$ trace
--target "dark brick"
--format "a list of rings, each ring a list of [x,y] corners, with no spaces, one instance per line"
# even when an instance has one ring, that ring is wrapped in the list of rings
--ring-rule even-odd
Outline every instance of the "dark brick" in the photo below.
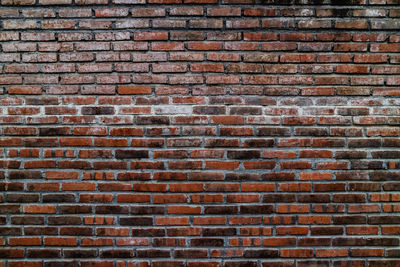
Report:
[[[39,171],[9,171],[8,178],[11,179],[42,179],[42,173]]]
[[[82,107],[81,112],[84,115],[110,115],[114,114],[114,107],[101,107],[97,106],[99,107]]]
[[[196,114],[216,115],[220,115],[225,114],[226,110],[226,108],[225,107],[217,106],[196,106],[194,107],[193,108],[193,113]]]
[[[274,209],[274,206],[272,205],[241,205],[240,208],[240,212],[238,213],[245,214],[268,214],[273,213]]]
[[[174,250],[174,257],[177,258],[206,258],[208,254],[207,251],[208,250],[201,250],[187,249],[183,250],[181,249],[178,249]]]
[[[196,247],[219,247],[224,245],[224,239],[220,238],[194,238],[190,240],[190,245]]]
[[[165,210],[165,208],[161,206],[134,206],[132,207],[131,208],[131,214],[135,215],[148,214],[164,214]]]
[[[44,217],[42,216],[12,216],[11,218],[11,222],[12,224],[21,225],[26,225],[24,224],[31,225],[43,225],[44,223]]]
[[[48,219],[48,224],[51,225],[80,225],[82,222],[81,218],[76,216],[49,216]]]
[[[226,206],[206,206],[204,209],[204,213],[207,214],[237,214],[238,212],[238,207],[234,206],[228,206],[224,205]]]
[[[165,229],[155,228],[150,228],[146,229],[140,228],[134,228],[136,229],[132,229],[132,236],[145,237],[161,237],[166,235],[166,233]],[[147,225],[152,225],[152,220],[151,222],[147,222]],[[128,221],[128,225],[130,225],[129,223]],[[121,223],[120,223],[121,225],[123,224]],[[143,224],[144,223],[140,224],[143,225]],[[150,219],[152,219],[151,217]]]
[[[203,236],[231,236],[236,234],[236,229],[234,228],[204,228],[203,231]]]
[[[129,207],[127,206],[106,205],[100,205],[102,206],[96,206],[95,211],[98,214],[128,214],[129,212]]]
[[[226,261],[224,265],[224,267],[257,267],[258,265],[256,261]]]
[[[59,249],[28,249],[27,252],[28,257],[33,258],[57,258],[61,256],[61,250]]]
[[[44,263],[44,266],[47,267],[59,267],[57,266],[64,267],[78,267],[78,262],[76,261],[48,261]]]
[[[123,159],[140,158],[148,158],[148,151],[142,150],[116,150],[115,153],[115,157],[118,159]]]
[[[247,258],[277,258],[278,256],[278,250],[274,249],[259,249],[257,250],[245,250],[244,253],[244,257]]]
[[[168,250],[149,249],[148,249],[144,250],[137,250],[136,253],[138,258],[166,258],[170,257],[170,251]]]
[[[153,225],[153,221],[152,217],[121,217],[120,219],[120,223],[121,225],[138,226],[149,226]]]
[[[131,258],[134,256],[132,250],[125,250],[119,249],[121,250],[101,250],[100,253],[100,257],[103,258]]]
[[[39,136],[57,136],[72,135],[72,131],[71,127],[42,127],[40,128],[39,129]]]
[[[245,150],[239,150],[235,151],[227,151],[227,157],[231,159],[251,159],[258,158],[260,157],[260,153],[259,151]]]
[[[75,202],[75,195],[73,194],[43,194],[42,197],[42,201],[45,203],[53,203],[70,202]]]
[[[66,258],[92,258],[97,256],[98,255],[97,250],[92,249],[88,250],[89,249],[71,250],[66,250],[64,249],[63,251],[65,259]]]
[[[88,227],[62,227],[60,230],[60,235],[64,235],[79,236],[92,236],[94,231],[93,230],[92,228]]]

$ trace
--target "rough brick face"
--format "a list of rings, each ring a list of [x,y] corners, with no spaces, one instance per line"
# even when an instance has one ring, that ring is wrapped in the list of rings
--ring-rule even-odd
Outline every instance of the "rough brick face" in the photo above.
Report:
[[[61,0],[0,0],[0,260],[0,266],[49,267],[53,266],[156,267],[180,266],[193,267],[399,266],[400,202],[400,99],[400,12],[398,0]]]

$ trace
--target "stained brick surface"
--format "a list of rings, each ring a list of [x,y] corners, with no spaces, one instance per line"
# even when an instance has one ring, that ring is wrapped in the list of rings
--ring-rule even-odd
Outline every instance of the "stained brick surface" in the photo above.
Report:
[[[367,266],[371,267],[400,266],[400,192],[400,99],[400,2],[395,0],[34,0],[0,0],[0,208],[0,266],[143,267],[216,267]]]

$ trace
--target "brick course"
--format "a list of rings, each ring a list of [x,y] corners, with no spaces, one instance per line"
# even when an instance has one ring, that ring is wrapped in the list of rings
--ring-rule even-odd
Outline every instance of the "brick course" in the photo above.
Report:
[[[399,0],[51,0],[0,0],[0,222],[0,266],[19,267],[81,266],[120,267],[182,267],[370,266],[400,266],[400,204],[400,149],[400,77],[400,13]]]

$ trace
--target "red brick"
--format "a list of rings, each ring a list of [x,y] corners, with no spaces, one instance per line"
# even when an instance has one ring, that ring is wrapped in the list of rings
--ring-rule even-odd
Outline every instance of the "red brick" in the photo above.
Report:
[[[74,237],[45,237],[44,240],[44,245],[47,246],[76,246],[77,244],[77,239]]]
[[[12,237],[14,238],[9,238],[9,245],[14,246],[40,246],[42,243],[41,239],[38,237]]]
[[[151,49],[157,51],[169,51],[184,50],[184,45],[183,43],[173,42],[161,43],[163,42],[153,42],[151,45]]]
[[[144,41],[147,40],[168,40],[168,33],[166,32],[144,32],[140,33],[134,33],[134,40]]]
[[[151,94],[152,90],[153,89],[149,86],[119,86],[118,89],[118,93],[123,94]]]
[[[42,93],[42,89],[41,86],[24,86],[20,85],[22,86],[9,86],[8,92],[10,93],[8,94],[31,94],[38,95]]]

